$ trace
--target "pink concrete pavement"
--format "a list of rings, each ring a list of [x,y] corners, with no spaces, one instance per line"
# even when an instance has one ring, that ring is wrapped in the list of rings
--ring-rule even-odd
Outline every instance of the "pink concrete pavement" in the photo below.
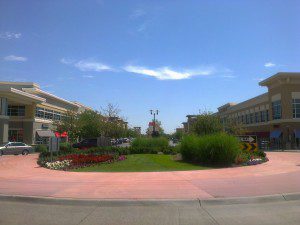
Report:
[[[39,167],[36,163],[37,155],[20,156],[4,156],[0,157],[0,194],[11,195],[41,196],[45,197],[95,199],[205,199],[223,197],[234,197],[267,195],[287,193],[300,192],[300,153],[286,152],[273,152],[268,154],[270,161],[264,164],[253,166],[209,170],[191,171],[161,172],[108,173],[94,172],[87,173],[81,172],[74,172],[54,171]]]

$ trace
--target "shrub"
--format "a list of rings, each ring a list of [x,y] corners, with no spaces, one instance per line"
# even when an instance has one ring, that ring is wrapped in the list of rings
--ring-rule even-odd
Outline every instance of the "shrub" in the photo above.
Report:
[[[157,153],[163,151],[169,147],[169,142],[167,138],[162,137],[158,137],[156,138],[137,138],[133,141],[130,149],[131,153],[137,154],[140,153]]]
[[[209,165],[224,166],[230,165],[235,162],[236,158],[240,152],[238,140],[234,137],[221,132],[220,134],[216,134],[201,136],[192,136],[194,135],[184,137],[180,146],[180,151],[182,155],[183,159],[195,162],[198,162]]]
[[[39,152],[42,153],[43,152],[47,152],[48,150],[47,151],[47,146],[46,145],[38,144],[40,145],[36,145],[35,148],[35,152]]]
[[[193,123],[192,128],[192,132],[198,135],[206,135],[218,133],[222,132],[223,128],[223,127],[220,121],[219,117],[216,116],[209,112],[204,112],[196,117],[196,121]]]
[[[71,145],[71,144],[67,142],[63,142],[59,144],[59,150],[62,152],[66,152],[67,153],[75,151],[74,150]]]

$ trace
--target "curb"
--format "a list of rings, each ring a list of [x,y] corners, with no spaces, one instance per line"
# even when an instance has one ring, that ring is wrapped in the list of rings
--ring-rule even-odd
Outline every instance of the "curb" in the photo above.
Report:
[[[300,192],[298,193],[292,193],[271,195],[250,197],[219,198],[201,200],[201,199],[141,199],[80,199],[64,198],[44,197],[32,196],[10,195],[0,195],[0,201],[22,202],[25,203],[47,204],[62,205],[83,205],[89,206],[93,205],[98,206],[110,206],[114,207],[121,206],[141,206],[166,205],[174,205],[183,204],[187,205],[196,204],[200,204],[200,206],[211,206],[224,205],[247,204],[270,203],[274,202],[278,202],[293,201],[300,200]]]

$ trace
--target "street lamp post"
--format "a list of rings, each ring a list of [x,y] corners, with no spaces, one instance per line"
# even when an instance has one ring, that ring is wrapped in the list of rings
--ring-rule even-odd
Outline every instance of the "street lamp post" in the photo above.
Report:
[[[153,130],[152,135],[153,137],[156,136],[155,126],[156,124],[156,120],[155,116],[159,114],[157,113],[160,111],[156,110],[150,110],[150,114],[153,115],[154,119],[153,120]]]

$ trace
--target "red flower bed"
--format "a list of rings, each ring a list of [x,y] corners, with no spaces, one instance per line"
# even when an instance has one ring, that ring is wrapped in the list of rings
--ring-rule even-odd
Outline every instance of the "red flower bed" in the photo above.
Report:
[[[91,164],[105,162],[115,159],[110,155],[93,155],[75,154],[71,154],[65,156],[59,157],[59,161],[68,160],[72,160],[71,164],[75,166],[82,166],[87,164]]]

